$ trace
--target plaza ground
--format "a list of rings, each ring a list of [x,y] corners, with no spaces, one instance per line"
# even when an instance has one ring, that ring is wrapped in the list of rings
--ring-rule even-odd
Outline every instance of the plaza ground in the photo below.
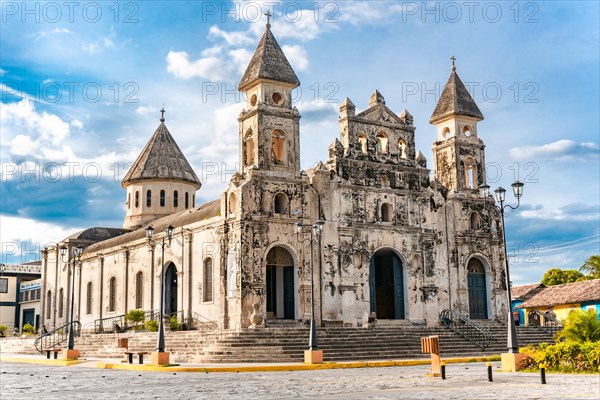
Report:
[[[253,372],[228,373],[222,372],[156,372],[98,369],[96,360],[70,366],[60,366],[2,361],[0,365],[0,394],[2,399],[107,399],[293,399],[533,399],[600,399],[600,376],[596,374],[547,374],[547,384],[541,385],[539,373],[499,373],[500,362],[493,362],[494,382],[488,382],[486,363],[471,363],[447,364],[447,380],[425,377],[429,369],[428,365],[392,367],[340,369],[301,371]]]

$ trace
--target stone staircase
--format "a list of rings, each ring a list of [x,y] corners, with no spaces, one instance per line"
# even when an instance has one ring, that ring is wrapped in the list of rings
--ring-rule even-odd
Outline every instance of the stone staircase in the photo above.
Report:
[[[433,327],[415,326],[405,321],[385,321],[372,328],[354,328],[330,326],[317,329],[319,347],[324,353],[324,361],[366,360],[416,358],[428,358],[429,354],[421,354],[420,337],[439,334],[442,357],[500,354],[506,351],[507,326],[491,323],[485,325],[493,335],[489,345],[483,352],[479,347],[444,327]],[[222,363],[251,362],[302,362],[304,350],[308,349],[309,328],[301,323],[279,323],[265,328],[235,332],[221,331],[210,334],[203,334],[198,331],[165,332],[166,351],[171,352],[172,362]],[[75,348],[81,352],[82,357],[113,358],[122,358],[124,350],[117,347],[117,339],[127,337],[131,351],[156,351],[157,332],[131,331],[121,334],[99,334],[87,333],[76,339]],[[518,327],[519,346],[553,341],[551,335],[533,327]],[[3,342],[1,346],[2,353],[37,354],[31,340],[12,340]]]

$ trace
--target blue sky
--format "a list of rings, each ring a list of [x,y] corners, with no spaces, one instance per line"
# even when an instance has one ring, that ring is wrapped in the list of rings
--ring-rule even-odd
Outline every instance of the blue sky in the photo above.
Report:
[[[516,178],[526,183],[522,206],[507,216],[507,240],[514,284],[537,282],[549,267],[578,268],[589,255],[600,253],[599,5],[597,1],[543,2],[281,2],[122,1],[118,2],[1,2],[1,157],[0,234],[2,262],[31,261],[43,245],[55,242],[83,227],[123,225],[125,193],[119,182],[157,126],[160,108],[165,105],[167,125],[204,184],[197,196],[200,202],[217,198],[235,170],[238,156],[237,117],[242,107],[236,86],[264,29],[264,11],[272,12],[272,30],[302,82],[295,101],[301,115],[302,166],[306,168],[327,157],[327,147],[339,134],[337,106],[348,96],[360,110],[366,109],[371,91],[379,89],[391,109],[399,113],[406,107],[415,118],[417,148],[430,160],[436,130],[427,122],[450,72],[450,56],[455,54],[457,69],[486,118],[479,125],[479,136],[485,141],[489,185],[508,187]]]

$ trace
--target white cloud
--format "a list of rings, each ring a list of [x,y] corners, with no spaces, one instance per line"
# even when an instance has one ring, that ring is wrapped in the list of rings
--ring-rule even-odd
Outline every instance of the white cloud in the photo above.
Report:
[[[236,66],[236,70],[238,74],[243,74],[248,65],[253,54],[252,52],[243,48],[238,49],[230,50],[228,54],[229,54],[233,62]]]
[[[550,143],[537,146],[528,145],[520,147],[514,147],[509,150],[509,155],[516,160],[549,159],[565,160],[586,158],[592,155],[597,160],[600,153],[598,145],[595,143],[586,142],[579,144],[572,140],[568,139],[563,139]]]
[[[158,115],[158,109],[155,108],[150,106],[140,106],[136,109],[136,113],[142,115],[146,115],[150,114],[155,113]]]
[[[39,150],[40,144],[32,140],[29,136],[21,135],[16,135],[8,144],[11,150],[10,150],[13,155],[22,156],[37,152]]]
[[[170,51],[166,57],[167,63],[167,71],[171,73],[176,77],[185,80],[197,77],[214,81],[225,80],[231,78],[230,70],[231,66],[227,64],[222,55],[218,55],[217,48],[212,48],[204,51],[203,56],[197,60],[191,61],[188,53],[184,51],[178,52]]]
[[[248,34],[248,32],[230,32],[224,31],[220,29],[216,26],[211,26],[209,30],[209,38],[220,38],[224,39],[227,44],[233,46],[247,45],[251,45],[256,42],[255,38]]]
[[[0,76],[2,76],[7,73],[7,71],[1,68],[0,69]]]
[[[74,32],[66,28],[55,28],[49,31],[42,31],[32,34],[28,35],[27,37],[33,38],[36,42],[43,38],[48,37],[53,35],[64,34],[73,34]]]
[[[43,248],[44,246],[55,243],[67,237],[75,232],[82,230],[84,228],[70,228],[66,229],[53,224],[37,221],[33,219],[14,216],[0,215],[1,224],[0,225],[0,237],[2,237],[3,251],[10,252],[11,255],[20,255],[24,247],[29,250],[31,249],[23,244],[28,243],[32,243],[37,247]]]
[[[309,63],[307,53],[304,47],[297,45],[283,45],[282,49],[288,60],[292,66],[295,70],[304,71],[308,69]]]
[[[36,111],[33,103],[27,100],[13,103],[3,103],[0,111],[2,132],[2,141],[5,143],[18,135],[28,136],[34,140],[53,145],[57,145],[63,141],[70,133],[69,125],[56,115],[45,112],[39,113]]]
[[[82,49],[87,52],[91,54],[95,53],[98,49],[98,44],[96,43],[83,43],[82,45]]]
[[[78,129],[83,129],[83,122],[79,120],[72,120],[70,124],[74,127]]]

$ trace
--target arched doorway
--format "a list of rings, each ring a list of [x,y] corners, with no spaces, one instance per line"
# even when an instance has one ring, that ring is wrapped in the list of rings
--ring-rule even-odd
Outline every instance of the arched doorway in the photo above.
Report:
[[[272,248],[267,255],[266,286],[267,318],[274,319],[294,319],[296,310],[295,303],[295,284],[294,261],[289,251],[282,247],[277,246]]]
[[[469,305],[469,317],[472,319],[488,319],[487,290],[485,268],[481,260],[477,258],[473,257],[468,261],[467,270]]]
[[[177,311],[177,269],[173,263],[169,263],[165,273],[165,298],[164,296],[165,306],[164,313],[169,314],[173,313]]]
[[[371,258],[369,279],[371,312],[375,312],[378,319],[405,319],[404,293],[404,282],[402,262],[399,256],[392,249],[380,249]]]

